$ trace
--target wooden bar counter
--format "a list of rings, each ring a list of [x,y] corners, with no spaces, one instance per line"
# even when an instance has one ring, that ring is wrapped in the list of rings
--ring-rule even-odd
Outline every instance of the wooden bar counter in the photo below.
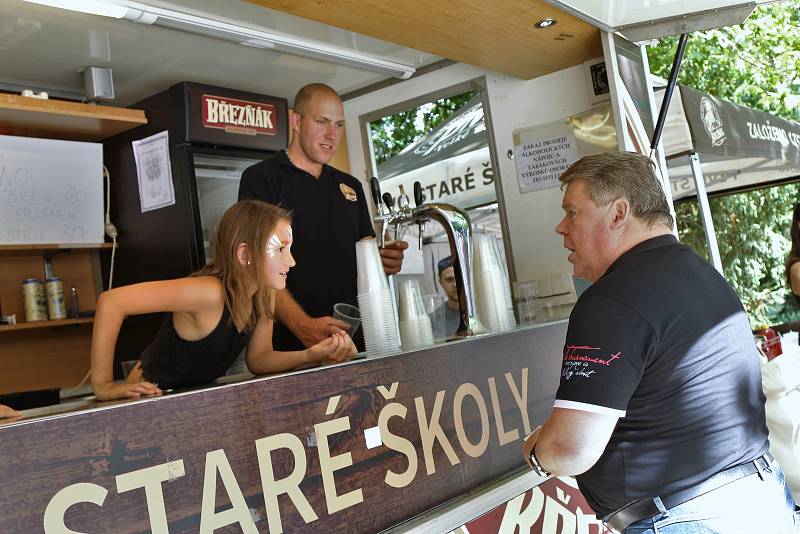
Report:
[[[0,424],[0,532],[152,532],[156,533],[207,532],[375,532],[387,529],[513,471],[524,463],[520,453],[521,440],[550,413],[558,382],[567,322],[522,327],[510,332],[444,344],[419,351],[337,365],[130,402],[74,404],[78,411]]]

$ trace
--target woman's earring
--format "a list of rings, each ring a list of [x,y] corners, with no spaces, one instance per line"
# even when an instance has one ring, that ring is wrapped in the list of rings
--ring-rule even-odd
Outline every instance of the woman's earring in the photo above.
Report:
[[[249,260],[246,261],[247,265],[250,265],[251,263],[251,261]]]

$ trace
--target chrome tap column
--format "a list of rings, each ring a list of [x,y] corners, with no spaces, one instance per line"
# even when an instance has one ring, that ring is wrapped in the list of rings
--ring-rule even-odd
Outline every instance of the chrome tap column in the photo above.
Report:
[[[449,242],[451,254],[454,258],[456,282],[460,309],[460,323],[456,336],[462,337],[485,333],[486,329],[479,322],[474,300],[472,266],[473,251],[471,238],[472,234],[470,220],[466,212],[455,206],[443,203],[424,203],[422,188],[420,182],[415,182],[414,189],[415,208],[408,207],[407,202],[398,202],[398,210],[394,210],[394,201],[386,198],[392,196],[387,193],[383,195],[387,210],[382,205],[379,181],[373,177],[370,184],[378,215],[374,220],[379,226],[380,230],[379,238],[381,247],[385,244],[384,235],[388,226],[416,224],[421,227],[425,222],[432,221],[438,222],[444,229]]]

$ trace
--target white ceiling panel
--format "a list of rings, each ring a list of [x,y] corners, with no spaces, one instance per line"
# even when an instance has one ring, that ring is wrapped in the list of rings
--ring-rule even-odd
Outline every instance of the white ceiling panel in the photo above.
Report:
[[[389,75],[266,49],[249,47],[216,38],[163,27],[153,26],[37,5],[19,0],[0,0],[0,87],[21,86],[39,91],[83,93],[82,68],[89,66],[112,67],[116,96],[113,105],[126,106],[181,81],[194,81],[291,99],[301,86],[313,82],[327,83],[342,94],[388,79]],[[250,28],[272,30],[397,61],[418,67],[438,61],[439,57],[240,1],[180,0],[173,3],[150,1],[146,4],[220,20],[225,20]]]
[[[771,1],[767,0],[746,1],[740,0],[608,0],[604,1],[592,0],[547,0],[548,2],[599,26],[606,29],[616,29],[622,27],[666,19],[682,18],[691,14],[710,12],[717,10],[726,10],[735,6],[750,6]]]

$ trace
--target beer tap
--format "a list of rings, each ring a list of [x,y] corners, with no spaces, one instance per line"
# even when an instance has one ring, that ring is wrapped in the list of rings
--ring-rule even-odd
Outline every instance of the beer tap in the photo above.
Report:
[[[375,177],[370,178],[370,187],[374,203],[376,207],[377,213],[373,220],[379,227],[379,232],[378,236],[380,249],[385,246],[385,231],[392,213],[386,210],[382,201],[382,197],[379,180]]]
[[[390,193],[386,192],[384,192],[382,196],[383,201],[384,203],[388,209],[389,213],[394,213],[394,199]]]
[[[404,210],[409,208],[409,197],[405,192],[403,184],[399,185],[400,194],[398,197],[398,202],[397,202],[399,209]]]
[[[415,206],[418,207],[422,205],[425,200],[425,196],[423,192],[421,184],[419,181],[415,181],[414,186],[413,195],[414,193]],[[418,229],[418,233],[419,247],[422,251],[423,239],[423,235],[425,228],[425,221],[417,221]]]
[[[380,186],[377,179],[373,177],[371,181],[371,187],[379,215],[375,217],[375,222],[380,225],[381,235],[381,246],[385,245],[384,236],[385,228],[389,225],[417,224],[422,231],[422,225],[428,221],[436,221],[443,227],[449,242],[451,254],[454,259],[455,273],[460,312],[460,323],[456,336],[460,337],[476,335],[487,331],[478,321],[473,293],[471,225],[468,215],[461,209],[452,205],[443,203],[425,203],[421,183],[417,181],[414,185],[415,208],[408,207],[407,200],[398,202],[399,210],[394,210],[394,199],[388,194],[384,194],[383,198],[389,211],[385,212],[381,204]],[[405,194],[401,191],[401,198]]]

